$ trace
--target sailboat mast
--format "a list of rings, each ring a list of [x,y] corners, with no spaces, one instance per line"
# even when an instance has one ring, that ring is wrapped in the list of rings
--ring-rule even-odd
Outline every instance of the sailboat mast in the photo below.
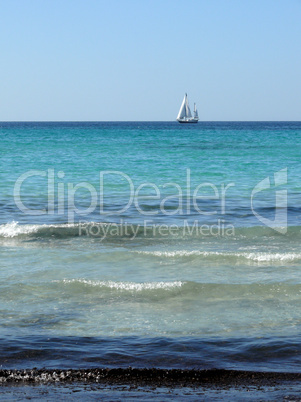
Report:
[[[196,108],[196,103],[194,103],[194,117],[198,122],[198,112]]]

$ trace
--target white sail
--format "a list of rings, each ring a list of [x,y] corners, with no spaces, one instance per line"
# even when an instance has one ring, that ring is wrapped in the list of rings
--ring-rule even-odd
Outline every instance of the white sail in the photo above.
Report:
[[[186,117],[186,97],[187,95],[185,94],[184,98],[182,103],[178,114],[177,119],[182,119]]]
[[[198,121],[198,115],[195,104],[194,107],[194,117],[193,117],[189,106],[187,94],[185,94],[184,98],[181,105],[177,118],[177,119],[180,123],[184,122],[182,123],[197,123]]]
[[[187,118],[191,118],[192,116],[190,108],[188,102],[187,93],[186,95],[186,116]]]
[[[194,102],[194,118],[197,119],[198,119],[198,112],[196,108],[196,104]]]

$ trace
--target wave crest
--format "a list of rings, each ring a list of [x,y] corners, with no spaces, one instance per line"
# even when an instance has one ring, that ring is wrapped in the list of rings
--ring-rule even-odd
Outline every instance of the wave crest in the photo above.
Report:
[[[235,253],[227,252],[201,251],[202,250],[179,250],[175,251],[132,251],[135,253],[150,256],[168,258],[195,258],[200,257],[207,260],[223,260],[226,262],[240,261],[244,260],[258,262],[296,262],[301,260],[301,253],[281,253],[259,252],[254,253],[242,252]]]
[[[141,292],[147,290],[173,290],[181,287],[186,283],[181,281],[163,282],[164,281],[158,282],[140,282],[142,283],[134,282],[126,282],[104,281],[93,280],[81,279],[64,279],[62,282],[65,284],[83,284],[90,287],[95,287],[107,289],[136,292]]]

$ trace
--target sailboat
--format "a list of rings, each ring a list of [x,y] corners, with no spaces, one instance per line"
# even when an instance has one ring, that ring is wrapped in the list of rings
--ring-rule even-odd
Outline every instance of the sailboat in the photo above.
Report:
[[[196,107],[196,105],[194,102],[194,117],[192,117],[192,116],[188,101],[187,94],[185,94],[184,98],[182,103],[177,117],[177,121],[180,123],[197,123],[199,119],[198,114]]]

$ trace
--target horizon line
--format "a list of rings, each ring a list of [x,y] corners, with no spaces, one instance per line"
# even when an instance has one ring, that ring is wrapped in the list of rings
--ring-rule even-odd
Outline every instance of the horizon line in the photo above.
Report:
[[[0,124],[3,123],[138,123],[176,123],[178,120],[0,120]],[[301,123],[301,120],[202,120],[197,123],[229,123],[233,122],[234,123],[238,122],[259,123],[287,122],[297,123]]]

